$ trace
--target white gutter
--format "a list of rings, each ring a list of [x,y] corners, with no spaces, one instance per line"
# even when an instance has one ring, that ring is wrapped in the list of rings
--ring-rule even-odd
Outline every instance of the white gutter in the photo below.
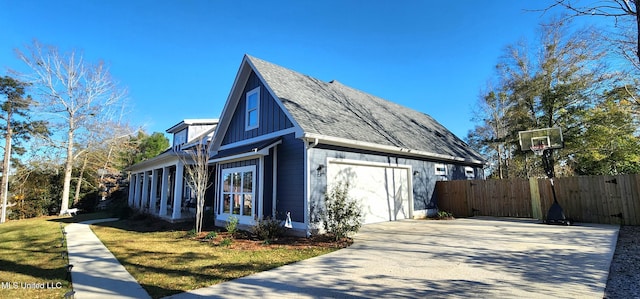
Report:
[[[311,133],[304,133],[301,139],[314,142],[313,146],[316,146],[320,141],[324,144],[339,146],[350,147],[361,149],[376,151],[399,154],[418,157],[429,158],[440,160],[458,162],[463,162],[477,164],[484,164],[484,162],[476,159],[468,159],[447,155],[398,147],[354,140],[343,138],[327,136]]]

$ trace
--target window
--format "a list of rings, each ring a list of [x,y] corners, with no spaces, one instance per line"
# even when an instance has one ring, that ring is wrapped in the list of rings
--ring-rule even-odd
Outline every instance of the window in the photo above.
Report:
[[[259,125],[259,118],[260,96],[260,86],[246,93],[246,109],[245,120],[246,124],[245,126],[245,130],[249,130],[257,128]]]
[[[179,132],[174,134],[174,141],[173,145],[174,147],[179,146],[185,143],[186,141],[186,134],[187,134],[186,130],[183,130]]]
[[[447,176],[447,169],[445,165],[443,164],[435,164],[435,175]]]
[[[227,214],[239,216],[245,216],[252,217],[255,198],[255,166],[244,166],[246,167],[232,168],[222,170],[222,192],[221,196],[222,202],[221,206],[223,214]]]
[[[472,180],[475,178],[475,172],[473,168],[468,166],[464,168],[466,178]]]

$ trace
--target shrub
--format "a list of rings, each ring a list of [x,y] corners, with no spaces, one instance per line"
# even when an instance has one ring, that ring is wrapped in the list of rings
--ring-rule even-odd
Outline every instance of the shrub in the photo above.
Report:
[[[326,210],[323,214],[323,224],[326,231],[334,236],[336,241],[346,237],[352,233],[357,233],[361,226],[363,221],[362,212],[358,203],[353,199],[348,196],[349,186],[347,183],[337,183],[329,192],[325,193],[325,202]]]
[[[437,215],[437,219],[449,219],[453,218],[453,214],[449,212],[443,210],[439,210]]]
[[[432,219],[442,220],[440,219],[453,219],[453,213],[448,212],[443,210],[439,210],[438,212],[439,213],[432,217]]]
[[[258,222],[253,226],[252,231],[256,236],[262,240],[271,240],[275,238],[279,237],[284,234],[284,228],[281,224],[281,221],[274,218],[267,218],[256,221]]]
[[[233,241],[231,238],[224,238],[219,244],[220,246],[224,246],[226,247],[231,245]]]
[[[217,233],[216,231],[212,231],[208,233],[205,237],[206,241],[207,240],[215,239],[217,237]]]
[[[191,238],[195,238],[197,236],[197,232],[195,228],[193,229],[192,229],[188,231],[187,230],[186,237]]]
[[[232,236],[236,234],[237,232],[237,228],[239,220],[237,217],[233,216],[232,216],[230,217],[229,217],[227,222],[226,223],[225,228],[230,235]]]

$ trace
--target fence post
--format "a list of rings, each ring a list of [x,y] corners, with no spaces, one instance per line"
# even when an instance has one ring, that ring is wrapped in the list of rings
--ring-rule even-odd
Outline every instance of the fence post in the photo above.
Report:
[[[543,217],[540,199],[540,195],[539,191],[538,180],[537,178],[529,178],[530,191],[530,195],[532,211],[532,218],[541,220]]]

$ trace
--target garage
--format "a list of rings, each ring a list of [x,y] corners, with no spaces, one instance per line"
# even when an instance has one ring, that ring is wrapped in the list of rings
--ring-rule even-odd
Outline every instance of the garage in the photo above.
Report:
[[[350,187],[349,195],[360,202],[363,212],[365,224],[412,218],[412,199],[410,175],[411,171],[410,166],[391,166],[384,164],[377,164],[358,161],[333,160],[328,163],[327,171],[328,187],[340,182],[349,182]]]

